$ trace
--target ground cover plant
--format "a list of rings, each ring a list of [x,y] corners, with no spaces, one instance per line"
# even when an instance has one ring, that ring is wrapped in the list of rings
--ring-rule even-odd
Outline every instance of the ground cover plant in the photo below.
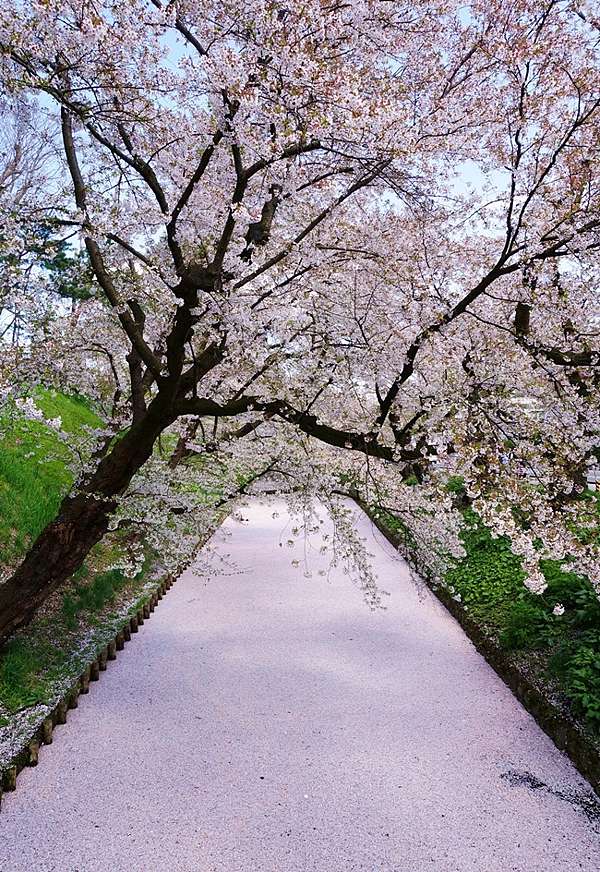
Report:
[[[463,605],[471,617],[485,633],[497,640],[504,649],[517,657],[539,681],[551,681],[568,700],[575,715],[581,717],[588,728],[600,738],[600,603],[593,585],[588,578],[572,570],[568,557],[563,560],[540,560],[540,569],[546,585],[542,593],[533,593],[523,585],[525,575],[519,555],[514,553],[508,537],[494,535],[468,503],[462,481],[454,479],[447,488],[460,502],[465,524],[461,533],[465,554],[446,569],[442,581],[453,597]],[[423,547],[410,533],[403,521],[389,512],[375,508],[379,519],[390,531],[401,536],[407,548],[418,553]],[[593,491],[582,495],[595,509],[600,523],[600,500]],[[598,535],[598,527],[593,534],[587,528],[584,536]]]

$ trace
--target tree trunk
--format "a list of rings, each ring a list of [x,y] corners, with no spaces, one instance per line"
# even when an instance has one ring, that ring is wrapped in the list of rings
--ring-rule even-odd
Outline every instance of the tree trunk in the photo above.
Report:
[[[116,497],[126,489],[134,475],[151,455],[156,438],[173,420],[169,405],[159,396],[152,402],[144,415],[99,463],[96,469],[74,494],[69,494],[63,499],[57,517],[45,527],[12,577],[5,583],[0,585],[0,646],[13,631],[27,623],[44,600],[81,566],[92,547],[101,540],[108,528],[110,516],[117,506]]]

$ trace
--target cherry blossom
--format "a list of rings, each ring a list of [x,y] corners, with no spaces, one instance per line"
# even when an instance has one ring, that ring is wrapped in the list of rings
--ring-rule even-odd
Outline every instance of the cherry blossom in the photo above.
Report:
[[[460,517],[446,488],[450,476],[463,478],[468,499],[495,533],[509,535],[534,591],[543,589],[539,558],[572,556],[574,567],[599,583],[598,553],[588,533],[595,523],[595,504],[582,497],[589,471],[599,458],[598,341],[600,70],[597,24],[592,9],[565,0],[543,8],[529,0],[413,3],[353,0],[341,6],[310,0],[299,7],[269,0],[212,2],[9,0],[0,11],[0,74],[6,98],[35,105],[57,132],[53,197],[35,201],[58,243],[68,239],[75,272],[83,251],[93,275],[87,298],[64,302],[25,239],[23,221],[3,203],[5,251],[19,243],[25,253],[7,285],[27,327],[27,341],[1,346],[0,389],[5,396],[36,380],[95,396],[106,420],[71,493],[0,596],[8,632],[81,562],[94,542],[129,513],[140,523],[151,519],[153,501],[180,499],[188,480],[202,482],[209,464],[224,471],[223,499],[234,498],[244,475],[273,475],[310,526],[314,499],[330,504],[348,543],[352,534],[336,492],[349,483],[364,499],[398,515],[438,570],[460,553]],[[369,602],[379,602],[358,542],[350,547]],[[163,458],[159,443],[170,440],[177,447]]]

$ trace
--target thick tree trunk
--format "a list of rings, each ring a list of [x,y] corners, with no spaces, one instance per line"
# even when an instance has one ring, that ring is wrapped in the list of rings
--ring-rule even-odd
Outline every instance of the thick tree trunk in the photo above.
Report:
[[[17,628],[27,623],[44,600],[78,569],[93,546],[102,539],[108,528],[110,516],[117,504],[116,497],[126,489],[133,476],[151,455],[155,440],[172,421],[169,405],[157,396],[144,415],[100,462],[96,469],[75,494],[65,496],[57,516],[41,533],[12,577],[5,583],[0,585],[0,645]]]

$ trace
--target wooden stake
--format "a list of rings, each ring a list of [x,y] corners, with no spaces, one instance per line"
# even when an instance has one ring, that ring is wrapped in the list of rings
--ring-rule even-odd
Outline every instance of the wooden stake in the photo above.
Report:
[[[3,776],[3,789],[7,792],[16,790],[17,769],[17,765],[11,765],[4,771]]]
[[[78,707],[79,686],[77,683],[71,690],[68,695],[67,699],[68,709],[74,709]]]
[[[105,671],[107,667],[108,651],[106,647],[100,651],[98,658],[100,671]]]
[[[44,718],[42,725],[42,738],[43,742],[47,745],[52,744],[53,736],[53,721],[51,717]]]
[[[54,713],[54,724],[65,724],[67,721],[67,715],[68,703],[63,700],[56,707]]]
[[[125,642],[127,642],[131,640],[131,629],[130,624],[128,624],[123,627],[122,633],[124,641]]]
[[[27,761],[29,766],[37,766],[39,761],[39,742],[36,740],[32,740],[28,746],[28,759]]]
[[[116,652],[116,642],[113,640],[108,643],[107,648],[107,659],[113,661],[111,660],[116,660],[117,655]]]
[[[85,694],[89,693],[89,684],[91,676],[91,667],[88,665],[80,677],[80,693]]]
[[[115,638],[115,646],[117,651],[124,650],[125,640],[123,631],[119,631]]]
[[[150,609],[149,604],[145,604],[142,610],[144,619],[149,619],[150,615]]]
[[[90,680],[95,681],[99,680],[100,664],[98,658],[90,664]]]
[[[137,615],[130,617],[130,632],[133,633],[137,633],[138,631],[138,619]]]

